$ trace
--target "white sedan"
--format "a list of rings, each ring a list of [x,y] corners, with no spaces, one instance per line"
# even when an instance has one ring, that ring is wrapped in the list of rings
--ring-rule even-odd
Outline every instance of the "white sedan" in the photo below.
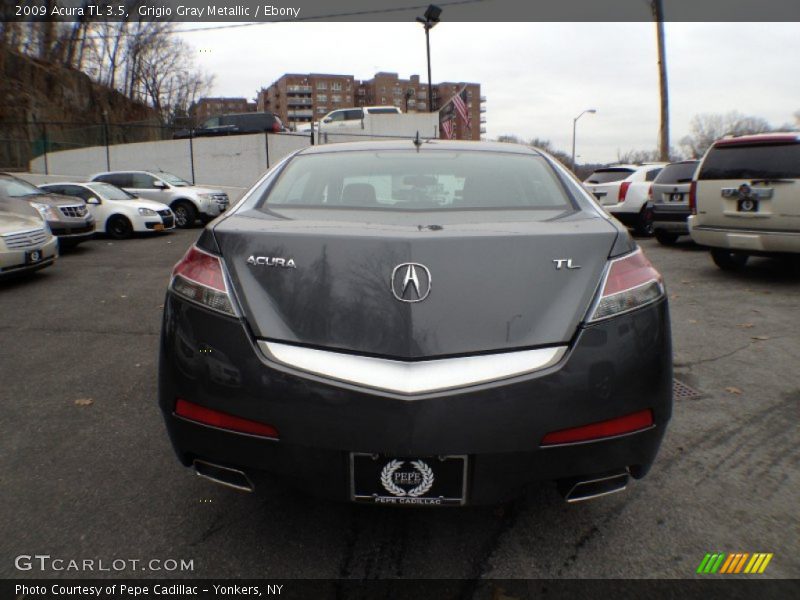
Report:
[[[114,239],[124,239],[129,237],[135,232],[149,232],[170,230],[175,228],[175,217],[170,208],[165,204],[137,197],[111,184],[99,182],[77,183],[48,183],[38,186],[46,191],[84,199],[97,224],[97,231],[104,231]]]

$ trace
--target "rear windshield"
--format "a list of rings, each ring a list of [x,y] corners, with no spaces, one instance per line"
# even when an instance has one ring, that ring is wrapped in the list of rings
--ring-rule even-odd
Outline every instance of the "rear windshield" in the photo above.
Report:
[[[291,160],[261,204],[333,208],[338,207],[399,210],[520,209],[565,209],[573,207],[550,165],[540,156],[472,151],[456,152],[438,150],[425,152],[407,151],[354,151],[298,156]]]
[[[635,171],[631,169],[619,168],[614,168],[612,169],[599,169],[593,172],[586,181],[588,183],[599,184],[620,181],[625,179]]]
[[[703,163],[698,179],[702,180],[717,179],[793,179],[800,178],[800,143],[786,144],[758,145],[744,146],[737,145],[713,147],[709,152]]]
[[[692,162],[668,164],[659,174],[653,182],[659,184],[678,184],[687,183],[691,181],[697,166],[697,161]]]

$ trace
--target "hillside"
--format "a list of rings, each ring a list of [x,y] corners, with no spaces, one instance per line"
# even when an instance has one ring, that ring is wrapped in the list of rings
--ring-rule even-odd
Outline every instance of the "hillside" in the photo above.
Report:
[[[48,152],[106,143],[103,122],[105,112],[109,123],[135,123],[157,127],[110,127],[109,138],[110,143],[125,141],[144,141],[161,138],[156,113],[146,105],[131,100],[119,92],[97,84],[82,72],[21,55],[0,44],[0,143],[0,169],[25,169],[30,159],[41,154],[47,144]]]

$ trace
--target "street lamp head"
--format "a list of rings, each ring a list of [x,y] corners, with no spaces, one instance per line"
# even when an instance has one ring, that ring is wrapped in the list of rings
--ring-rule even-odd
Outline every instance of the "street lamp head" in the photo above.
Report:
[[[586,112],[593,114],[597,113],[597,109],[588,109]]]
[[[442,11],[442,9],[434,4],[429,5],[424,14],[425,20],[434,24],[439,22]]]

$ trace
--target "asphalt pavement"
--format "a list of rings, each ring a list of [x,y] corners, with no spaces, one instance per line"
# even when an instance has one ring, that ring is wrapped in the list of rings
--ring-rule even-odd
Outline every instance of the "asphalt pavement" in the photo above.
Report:
[[[550,483],[530,487],[519,500],[496,508],[440,509],[387,509],[321,501],[278,483],[259,498],[206,483],[178,463],[169,444],[156,401],[157,350],[163,299],[171,268],[201,231],[197,229],[125,241],[93,240],[62,256],[56,265],[21,281],[0,283],[0,577],[106,577],[455,578],[617,577],[690,578],[707,552],[769,552],[775,554],[763,577],[800,578],[800,477],[798,466],[800,455],[800,262],[757,259],[741,274],[718,271],[706,252],[687,242],[668,249],[651,240],[639,240],[652,261],[665,275],[671,306],[676,377],[700,395],[679,398],[662,449],[649,475],[621,494],[567,506]],[[16,556],[37,554],[68,560],[126,561],[124,569],[90,570],[18,569]],[[169,560],[192,562],[192,570],[165,571]]]

